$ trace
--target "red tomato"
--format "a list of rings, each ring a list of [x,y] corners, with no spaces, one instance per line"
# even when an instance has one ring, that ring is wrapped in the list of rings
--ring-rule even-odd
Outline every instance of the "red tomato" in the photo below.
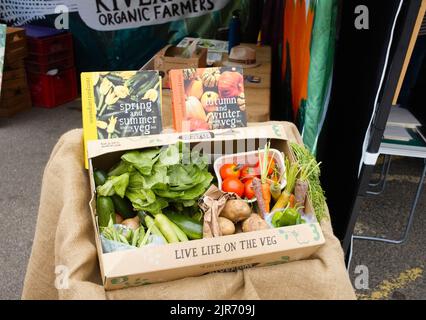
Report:
[[[234,164],[224,164],[220,169],[220,174],[222,179],[224,180],[230,177],[235,178],[239,178],[241,173],[240,167],[238,165]]]
[[[255,196],[254,190],[253,190],[252,186],[253,178],[249,178],[244,184],[244,194],[246,198],[250,200],[254,198]]]
[[[241,173],[240,178],[243,182],[248,179],[256,177],[260,177],[260,170],[259,166],[254,167],[246,165],[241,169]]]
[[[273,173],[276,166],[275,159],[271,156],[268,157],[268,161],[266,165],[267,166],[269,166],[268,173],[268,175],[271,175]],[[259,167],[261,171],[260,165],[260,163],[259,161],[256,163],[256,167]],[[262,164],[263,166],[263,154],[261,154]]]
[[[228,177],[230,178],[225,179],[222,184],[222,190],[226,192],[231,192],[236,194],[240,197],[243,197],[244,193],[244,185],[238,178],[232,177]]]

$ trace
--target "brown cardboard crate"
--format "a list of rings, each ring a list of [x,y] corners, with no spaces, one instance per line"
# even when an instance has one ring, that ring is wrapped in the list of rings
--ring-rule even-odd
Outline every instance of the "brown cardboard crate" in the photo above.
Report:
[[[256,150],[267,141],[271,141],[271,147],[282,151],[291,161],[295,161],[294,155],[288,143],[286,131],[283,127],[276,125],[261,126],[235,129],[231,131],[226,129],[195,133],[173,133],[149,136],[115,139],[111,141],[101,140],[88,142],[89,172],[92,198],[89,204],[92,212],[92,218],[103,284],[106,290],[112,290],[201,275],[210,272],[232,270],[242,268],[266,266],[309,258],[325,241],[320,225],[316,221],[311,202],[308,198],[304,206],[313,220],[309,223],[281,228],[277,228],[213,238],[206,238],[158,246],[148,246],[136,249],[103,253],[97,220],[95,186],[93,175],[94,168],[107,170],[120,159],[121,155],[126,151],[174,144],[179,141],[189,143],[193,147],[199,147],[212,158],[218,155],[236,153],[241,148],[250,151]]]
[[[183,58],[179,56],[184,52],[185,48],[181,48],[169,45],[168,45],[156,54],[154,58],[154,68],[164,74],[163,79],[163,88],[170,88],[168,72],[173,69],[200,68],[207,66],[207,49],[203,48],[197,48],[193,54],[190,58]]]

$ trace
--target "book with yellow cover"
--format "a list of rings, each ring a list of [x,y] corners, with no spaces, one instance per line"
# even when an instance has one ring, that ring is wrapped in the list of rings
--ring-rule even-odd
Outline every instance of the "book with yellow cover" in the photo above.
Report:
[[[244,90],[244,80],[242,68],[234,67],[215,67],[213,68],[195,68],[175,70],[170,70],[169,75],[172,92],[172,99],[173,121],[175,130],[181,132],[243,127],[247,126],[246,104]]]
[[[92,140],[159,134],[162,130],[162,95],[161,78],[157,71],[122,71],[120,72],[90,72],[81,74],[82,96],[82,113],[83,119],[85,163],[87,169],[87,141]]]

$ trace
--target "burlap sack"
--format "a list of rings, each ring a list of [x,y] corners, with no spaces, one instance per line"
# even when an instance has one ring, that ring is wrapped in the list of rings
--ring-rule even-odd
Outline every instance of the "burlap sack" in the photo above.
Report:
[[[44,173],[40,205],[35,237],[24,285],[22,299],[354,299],[355,295],[345,268],[342,249],[339,242],[334,236],[329,222],[323,221],[322,227],[327,242],[310,259],[275,266],[249,269],[230,273],[214,273],[195,278],[191,278],[116,291],[106,292],[102,287],[89,207],[89,185],[87,172],[83,167],[82,130],[73,130],[64,135],[55,146]],[[300,137],[291,123],[280,123],[288,129],[290,139],[300,142]]]

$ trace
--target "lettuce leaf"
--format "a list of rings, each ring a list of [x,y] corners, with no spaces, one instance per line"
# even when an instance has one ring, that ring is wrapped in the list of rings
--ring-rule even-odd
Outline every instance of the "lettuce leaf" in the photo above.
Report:
[[[166,208],[169,204],[166,200],[156,196],[151,190],[143,190],[145,189],[138,190],[132,189],[128,189],[126,195],[132,203],[133,207],[137,210],[149,212],[153,214],[161,213],[162,209]]]
[[[150,175],[154,164],[157,161],[160,150],[158,149],[150,149],[142,152],[136,151],[127,152],[122,156],[122,160],[130,164],[136,168],[141,174],[146,175]]]
[[[117,194],[122,198],[125,196],[126,190],[129,184],[130,175],[129,173],[125,173],[119,176],[113,176],[109,177],[105,183],[97,188],[97,193],[101,196],[111,196],[115,194]]]
[[[179,147],[176,145],[171,145],[166,148],[162,150],[159,156],[159,163],[165,166],[169,166],[178,164],[180,161],[180,156]]]
[[[156,196],[152,190],[140,189],[133,189],[129,188],[126,192],[126,196],[133,204],[136,209],[140,210],[142,209],[138,209],[135,205],[136,203],[139,207],[143,207],[151,204],[155,202],[156,200]]]
[[[119,176],[125,173],[132,171],[133,165],[125,161],[122,160],[108,172],[108,176]]]
[[[136,210],[145,211],[154,214],[161,213],[166,207],[183,209],[196,206],[198,200],[211,184],[213,177],[208,171],[207,160],[199,151],[191,151],[188,144],[179,143],[161,149],[156,148],[140,151],[130,151],[122,155],[120,163],[111,169],[110,174],[121,174],[117,176],[111,176],[103,186],[97,188],[100,195],[110,196],[116,193],[129,199]]]
[[[156,164],[154,165],[150,175],[143,175],[139,173],[141,172],[136,171],[130,174],[129,188],[136,189],[166,189],[169,182],[169,178],[167,174],[167,167],[161,166]]]

